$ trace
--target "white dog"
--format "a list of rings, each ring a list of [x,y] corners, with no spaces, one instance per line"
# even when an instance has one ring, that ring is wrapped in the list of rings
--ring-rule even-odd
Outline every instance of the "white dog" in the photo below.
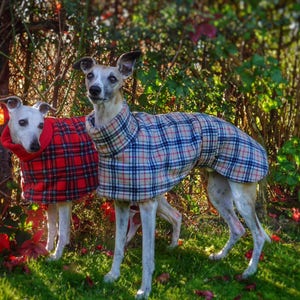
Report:
[[[222,259],[246,231],[234,212],[233,203],[250,229],[253,237],[254,245],[253,255],[248,267],[243,274],[244,279],[255,272],[264,243],[270,240],[261,225],[255,213],[256,187],[258,181],[266,176],[268,169],[266,152],[258,143],[234,126],[220,119],[200,113],[196,114],[174,113],[163,115],[151,115],[144,113],[131,113],[121,92],[124,80],[132,74],[136,59],[140,57],[140,51],[124,53],[119,59],[116,67],[99,65],[90,57],[85,57],[76,62],[73,67],[84,72],[88,96],[95,109],[87,118],[86,124],[88,133],[92,138],[99,153],[99,185],[96,191],[101,195],[115,200],[116,216],[116,239],[113,263],[110,271],[105,277],[105,282],[112,282],[120,276],[120,266],[123,258],[130,204],[134,202],[140,206],[143,235],[143,269],[142,284],[137,293],[137,298],[147,298],[151,290],[152,275],[154,270],[155,217],[157,207],[161,200],[161,195],[169,190],[189,173],[192,168],[197,167],[211,168],[208,181],[208,192],[211,201],[228,224],[230,231],[230,237],[227,243],[219,253],[211,255],[211,259]]]

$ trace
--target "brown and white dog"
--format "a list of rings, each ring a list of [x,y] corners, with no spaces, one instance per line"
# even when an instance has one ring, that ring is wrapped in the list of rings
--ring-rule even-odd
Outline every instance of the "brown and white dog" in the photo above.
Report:
[[[151,115],[144,113],[131,113],[126,103],[121,90],[125,79],[131,75],[136,61],[142,54],[138,51],[122,54],[115,66],[99,65],[92,57],[85,57],[76,62],[73,67],[84,72],[88,96],[95,109],[87,118],[86,123],[88,133],[92,138],[99,153],[99,185],[96,191],[101,195],[114,199],[116,211],[116,235],[114,256],[111,269],[104,279],[107,282],[114,282],[120,275],[120,266],[123,259],[130,205],[133,201],[140,207],[143,235],[143,267],[142,284],[136,295],[139,299],[148,297],[150,293],[154,268],[154,250],[156,210],[162,199],[161,195],[169,190],[183,178],[195,167],[211,168],[208,181],[208,193],[211,201],[228,224],[230,231],[229,241],[220,252],[211,255],[210,259],[222,259],[246,231],[234,211],[234,204],[252,233],[254,244],[253,256],[243,275],[244,279],[256,272],[259,259],[264,243],[270,240],[260,223],[255,212],[256,188],[258,181],[265,177],[268,171],[267,155],[263,147],[247,135],[231,124],[217,118],[203,114],[174,113],[163,115]]]
[[[62,256],[64,248],[69,242],[70,234],[70,224],[72,201],[79,200],[98,187],[98,154],[91,139],[86,131],[85,122],[85,117],[63,118],[44,118],[48,111],[53,109],[48,103],[40,102],[33,106],[23,105],[22,100],[15,96],[0,99],[7,106],[9,113],[9,121],[1,136],[3,146],[12,151],[20,160],[22,191],[23,198],[29,201],[47,205],[47,221],[48,233],[46,249],[54,252],[50,255],[49,260],[57,260]],[[181,223],[181,214],[167,202],[164,196],[162,196],[157,214],[172,224],[173,228],[171,247],[175,247],[178,243]],[[127,243],[132,239],[139,227],[133,220],[137,210],[132,210],[127,238]],[[57,242],[55,247],[56,238]]]

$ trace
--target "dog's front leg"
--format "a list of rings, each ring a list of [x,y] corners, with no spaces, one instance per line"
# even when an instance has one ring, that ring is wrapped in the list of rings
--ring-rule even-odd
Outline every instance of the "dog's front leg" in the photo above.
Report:
[[[57,208],[56,204],[49,204],[48,207],[46,214],[47,216],[47,224],[48,234],[47,239],[46,250],[49,252],[53,251],[54,247],[54,243],[56,239],[57,235],[57,219],[58,215]]]
[[[152,279],[152,275],[155,268],[154,258],[155,246],[155,237],[156,217],[156,213],[158,204],[157,199],[153,199],[139,204],[142,224],[142,234],[143,232],[142,239],[143,243],[142,256],[143,271],[142,280],[142,284],[136,295],[136,299],[143,299],[148,298],[151,291]]]
[[[54,252],[49,258],[49,260],[58,260],[62,256],[64,248],[68,243],[69,245],[70,237],[70,227],[71,213],[72,203],[70,202],[66,202],[62,203],[58,203],[57,205],[59,222],[58,229],[58,240],[56,248]]]
[[[119,278],[120,274],[120,268],[124,255],[124,251],[126,240],[126,235],[128,226],[129,214],[130,203],[128,202],[115,201],[114,204],[115,204],[116,224],[116,228],[115,245],[113,261],[111,269],[105,276],[104,279],[105,282],[112,282]]]

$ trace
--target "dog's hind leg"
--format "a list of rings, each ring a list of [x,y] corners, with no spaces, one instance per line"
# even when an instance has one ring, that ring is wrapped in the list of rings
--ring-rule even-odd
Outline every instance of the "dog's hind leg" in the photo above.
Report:
[[[265,241],[270,241],[270,239],[262,227],[259,221],[255,211],[256,189],[256,183],[244,183],[244,184],[228,181],[232,192],[234,201],[237,208],[239,212],[244,219],[252,234],[254,246],[252,257],[246,270],[243,272],[242,277],[245,278],[255,273],[257,269],[257,267],[261,253]]]
[[[56,241],[57,235],[57,223],[58,215],[57,208],[56,204],[49,204],[48,207],[46,214],[47,216],[47,224],[48,234],[47,239],[46,250],[49,252],[53,251],[54,247],[54,242]]]
[[[51,256],[50,254],[49,260],[57,260],[62,257],[63,251],[64,249],[67,244],[69,244],[70,238],[70,228],[71,214],[72,202],[65,202],[61,203],[57,203],[58,215],[58,239],[55,251]]]
[[[155,267],[154,259],[155,245],[155,235],[156,219],[157,205],[158,207],[157,199],[151,199],[153,200],[146,201],[139,204],[141,216],[142,226],[142,243],[143,241],[142,258],[143,271],[142,280],[142,284],[136,295],[136,299],[147,299],[151,291],[152,281],[152,275],[154,271]]]
[[[215,172],[210,172],[208,180],[208,191],[209,199],[228,225],[230,231],[230,235],[229,239],[226,244],[221,251],[210,255],[210,259],[215,260],[224,258],[235,244],[245,232],[244,228],[237,216],[234,210],[233,201],[233,196],[227,179]]]
[[[124,255],[124,251],[126,240],[126,236],[128,225],[129,216],[130,202],[120,201],[114,201],[115,206],[116,222],[115,248],[114,251],[113,261],[111,269],[104,277],[104,282],[112,282],[119,278],[120,274],[120,268]]]
[[[172,248],[178,246],[178,242],[180,234],[181,225],[182,219],[182,215],[173,207],[169,204],[164,195],[160,195],[162,196],[157,197],[158,202],[157,213],[158,215],[167,221],[172,224],[173,229],[172,236],[172,240],[170,246]]]

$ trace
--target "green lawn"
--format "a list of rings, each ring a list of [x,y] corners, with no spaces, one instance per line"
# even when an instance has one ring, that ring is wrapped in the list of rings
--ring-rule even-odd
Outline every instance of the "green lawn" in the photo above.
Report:
[[[248,261],[244,254],[253,247],[250,235],[246,235],[231,252],[228,257],[221,261],[209,261],[208,256],[212,250],[219,250],[226,241],[228,232],[222,224],[203,223],[197,228],[183,228],[182,232],[183,244],[175,250],[169,250],[165,230],[160,228],[156,241],[156,268],[153,281],[153,289],[149,299],[155,300],[172,299],[188,300],[201,298],[195,294],[195,290],[208,290],[214,293],[214,299],[288,299],[300,299],[300,242],[296,235],[282,234],[282,242],[266,244],[264,248],[264,259],[260,262],[258,273],[245,282],[236,281],[235,275],[239,274],[246,268]],[[87,254],[81,254],[81,249],[70,249],[66,251],[62,259],[57,262],[47,262],[43,259],[29,262],[30,274],[17,270],[11,273],[6,273],[4,269],[0,269],[0,299],[14,300],[21,299],[51,300],[58,299],[70,299],[75,300],[90,299],[133,299],[136,292],[140,285],[141,277],[141,236],[137,236],[128,248],[122,268],[121,278],[113,284],[106,284],[102,282],[104,274],[110,269],[112,258],[104,252],[95,249],[101,240],[97,237],[94,241],[86,244]],[[157,277],[166,272],[170,277],[165,284],[157,282]]]

